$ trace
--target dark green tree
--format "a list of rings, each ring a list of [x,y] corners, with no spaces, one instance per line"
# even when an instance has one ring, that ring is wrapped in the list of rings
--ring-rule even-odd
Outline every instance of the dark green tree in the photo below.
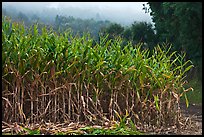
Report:
[[[109,35],[109,39],[113,39],[113,38],[118,36],[122,36],[122,35],[124,31],[124,26],[123,28],[120,24],[116,23],[111,23],[111,25],[110,25],[105,29],[105,33],[108,33]]]
[[[105,32],[101,30],[107,27],[107,26],[111,24],[109,21],[97,21],[94,19],[87,19],[75,18],[72,16],[67,17],[58,15],[55,17],[54,28],[56,30],[62,32],[68,30],[66,29],[71,29],[73,34],[76,35],[80,35],[82,36],[84,32],[89,33],[90,33],[92,38],[93,37],[96,40],[98,40],[98,33],[101,32]]]
[[[156,31],[159,39],[159,41],[163,42],[167,41],[173,44],[174,45],[174,49],[179,51],[186,52],[187,54],[186,58],[188,59],[192,59],[197,60],[195,59],[201,58],[202,54],[202,3],[200,2],[148,2],[149,5],[151,10],[150,14],[152,17],[153,21],[155,24]]]
[[[131,41],[132,39],[132,32],[130,27],[129,27],[125,29],[123,33],[123,38],[128,41]]]
[[[150,23],[144,22],[138,22],[140,23],[134,22],[131,27],[132,35],[132,39],[134,43],[138,43],[140,42],[145,43],[147,47],[145,48],[151,48],[156,45],[154,30],[152,29],[152,25]]]

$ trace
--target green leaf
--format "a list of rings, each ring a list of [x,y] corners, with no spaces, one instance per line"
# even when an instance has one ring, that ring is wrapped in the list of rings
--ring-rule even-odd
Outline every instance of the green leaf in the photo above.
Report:
[[[28,135],[40,135],[40,130],[39,129],[35,130],[30,130],[32,129],[22,127],[24,130],[28,132]]]
[[[189,103],[186,93],[184,93],[185,100],[187,108],[189,107]]]
[[[129,119],[132,131],[133,130],[137,130],[135,125],[131,119]]]
[[[158,98],[158,94],[156,97],[154,94],[154,99],[156,107],[157,110],[160,111],[159,104],[158,103],[159,99]]]

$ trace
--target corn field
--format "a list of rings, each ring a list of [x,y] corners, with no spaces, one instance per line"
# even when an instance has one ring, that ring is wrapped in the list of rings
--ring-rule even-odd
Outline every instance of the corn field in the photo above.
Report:
[[[180,113],[180,109],[179,104],[181,96],[185,96],[187,106],[188,100],[185,93],[193,88],[184,89],[184,85],[188,82],[185,81],[185,75],[193,66],[190,60],[184,61],[185,55],[180,55],[175,51],[170,53],[171,47],[165,44],[155,46],[153,51],[142,48],[142,43],[134,45],[130,42],[125,47],[121,48],[122,40],[120,37],[109,40],[107,39],[108,35],[101,37],[99,42],[94,44],[93,40],[89,34],[84,34],[83,37],[77,36],[73,36],[71,30],[61,34],[58,34],[51,29],[49,30],[44,27],[39,31],[37,23],[31,27],[26,29],[22,23],[11,22],[9,18],[2,18],[2,121],[10,123],[16,122],[19,123],[39,123],[43,121],[52,122],[61,122],[82,121],[93,124],[97,123],[102,125],[108,121],[115,121],[119,120],[119,116],[123,116],[128,113],[134,124],[140,127],[147,125],[157,127],[175,125],[179,127]]]

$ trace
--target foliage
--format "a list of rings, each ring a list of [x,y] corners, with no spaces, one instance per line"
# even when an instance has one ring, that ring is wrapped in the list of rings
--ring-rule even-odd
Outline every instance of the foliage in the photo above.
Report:
[[[101,30],[107,26],[111,24],[110,23],[109,21],[97,21],[93,19],[85,19],[75,18],[71,16],[68,17],[57,15],[55,19],[54,28],[55,31],[60,30],[61,33],[67,30],[67,29],[71,29],[73,34],[74,35],[79,34],[81,37],[83,34],[84,33],[90,33],[91,36],[96,40],[98,40],[98,35],[100,31]]]
[[[144,134],[138,131],[132,130],[133,129],[126,127],[122,127],[118,126],[115,128],[108,129],[106,128],[101,128],[103,129],[97,128],[90,128],[92,127],[88,128],[82,128],[82,130],[84,130],[89,133],[84,134],[87,135],[142,135]]]
[[[122,32],[123,34],[124,29],[125,28],[120,25],[121,24],[114,23],[113,23],[107,27],[104,33],[107,34],[108,32],[109,36],[109,39],[112,39],[117,36],[121,36]]]
[[[142,42],[142,43],[146,43],[147,45],[146,44],[147,48],[148,48],[152,50],[156,43],[156,38],[154,32],[153,28],[152,30],[152,26],[149,22],[149,24],[145,22],[141,22],[139,23],[135,22],[132,24],[131,31],[132,29],[132,34],[133,38],[132,38],[135,43]]]
[[[24,131],[28,132],[27,133],[27,135],[40,135],[40,130],[38,130],[40,129],[34,130],[27,128],[22,127]],[[19,134],[21,134],[20,132]]]
[[[193,91],[194,92],[189,92],[188,91],[187,96],[189,100],[189,103],[192,104],[202,105],[202,83],[201,79],[196,78],[198,77],[194,77],[190,79],[188,83],[189,84],[184,87],[187,88],[191,86],[191,87],[195,87]],[[181,101],[185,102],[185,98],[183,97],[182,96]]]
[[[159,37],[160,42],[168,40],[169,42],[175,44],[174,49],[180,51],[186,52],[187,54],[187,59],[191,58],[197,60],[195,59],[201,58],[202,52],[202,30],[202,6],[201,2],[150,2],[147,4],[149,4],[151,11],[150,15],[151,15],[155,24],[156,30]]]
[[[113,23],[109,26],[104,29],[104,33],[109,35],[108,39],[114,39],[114,37],[118,37],[119,36],[125,39],[123,39],[124,44],[121,45],[121,47],[125,47],[123,46],[127,44],[127,43],[131,41],[134,44],[141,43],[145,43],[144,48],[148,48],[152,50],[157,43],[156,36],[153,29],[151,24],[150,23],[142,22],[134,22],[131,26],[127,27],[124,27],[119,24],[115,23]]]
[[[185,78],[190,80],[200,78],[198,79],[196,84],[193,82],[189,82],[187,87],[191,86],[195,87],[193,92],[188,93],[188,95],[191,99],[189,100],[192,102],[200,102],[200,95],[202,91],[201,90],[202,86],[198,83],[202,83],[202,3],[200,2],[148,2],[149,5],[151,10],[150,14],[152,17],[153,21],[155,24],[155,26],[157,37],[160,42],[165,41],[167,41],[175,45],[171,48],[180,52],[180,53],[185,52],[186,54],[186,60],[191,59],[195,66],[190,72],[189,70],[188,77]],[[146,9],[147,10],[148,9],[144,7],[144,9]]]
[[[37,123],[42,120],[54,122],[73,121],[85,121],[93,124],[97,123],[102,124],[109,120],[120,120],[114,112],[117,111],[122,118],[127,113],[135,124],[145,123],[157,127],[173,125],[179,125],[180,114],[178,110],[180,98],[182,96],[186,97],[186,92],[191,90],[192,88],[185,89],[184,84],[184,79],[186,74],[193,66],[190,60],[184,61],[185,55],[177,54],[177,52],[170,52],[171,46],[167,48],[167,44],[158,45],[151,51],[147,49],[143,50],[141,42],[134,46],[131,42],[121,48],[123,40],[119,36],[108,41],[108,35],[100,37],[100,41],[93,45],[93,40],[89,34],[85,34],[81,37],[77,35],[73,36],[70,31],[58,34],[51,29],[47,30],[46,27],[42,28],[42,33],[38,33],[38,25],[36,24],[28,29],[25,29],[21,23],[13,23],[7,18],[2,18],[2,69],[2,116],[3,121]],[[187,105],[188,105],[188,99],[185,97]]]

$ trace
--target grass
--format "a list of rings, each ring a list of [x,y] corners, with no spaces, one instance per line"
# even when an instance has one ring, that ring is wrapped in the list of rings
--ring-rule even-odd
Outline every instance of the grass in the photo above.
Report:
[[[202,105],[202,81],[196,78],[192,78],[194,79],[189,80],[188,85],[189,87],[193,87],[194,90],[190,92],[187,92],[187,96],[190,104],[193,104]],[[185,101],[184,97],[183,99],[182,97],[182,101]]]
[[[186,78],[188,81],[188,83],[186,85],[187,89],[189,87],[191,87],[195,90],[188,92],[187,91],[187,96],[189,100],[189,103],[192,104],[202,105],[202,59],[198,60],[199,59],[194,59],[193,62],[195,65],[195,66],[188,74]],[[183,102],[186,99],[182,98],[181,98]]]

